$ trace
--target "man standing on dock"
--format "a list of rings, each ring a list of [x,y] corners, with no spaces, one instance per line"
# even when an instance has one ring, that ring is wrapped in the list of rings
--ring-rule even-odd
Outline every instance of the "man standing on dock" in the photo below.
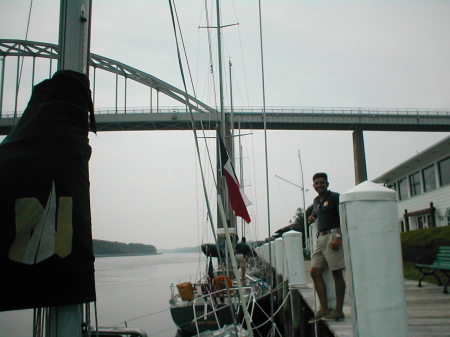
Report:
[[[311,274],[320,304],[320,308],[315,317],[310,320],[310,324],[323,320],[342,320],[344,317],[343,310],[343,305],[345,293],[345,281],[343,275],[343,271],[345,265],[340,226],[339,209],[339,194],[328,190],[329,183],[328,178],[326,173],[321,172],[313,175],[313,186],[318,195],[314,200],[312,213],[308,218],[308,224],[318,220],[317,242],[313,253],[311,257]],[[335,284],[336,300],[336,307],[334,311],[329,311],[328,304],[326,286],[322,275],[323,271],[327,266],[331,270]]]

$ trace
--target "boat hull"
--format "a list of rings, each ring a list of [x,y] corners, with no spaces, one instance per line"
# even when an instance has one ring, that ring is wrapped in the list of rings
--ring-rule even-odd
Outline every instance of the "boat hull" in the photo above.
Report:
[[[218,324],[211,305],[199,304],[201,305],[174,306],[170,308],[172,318],[174,322],[182,332],[184,336],[192,336],[197,334],[197,329],[194,320],[194,309],[197,320],[198,332],[218,329]],[[231,306],[218,304],[216,310],[216,315],[221,326],[233,323],[233,317],[230,308]],[[206,315],[204,314],[209,313],[208,315],[199,319],[197,318]]]
[[[194,321],[194,313],[192,304],[187,306],[172,306],[170,310],[171,311],[172,319],[179,329],[178,336],[182,336],[184,337],[196,335],[197,333],[196,327]],[[256,330],[263,336],[267,336],[271,329],[272,325],[266,316],[270,309],[270,293],[264,295],[255,300],[258,305],[253,308],[254,303],[250,303],[249,311],[253,313],[252,318],[252,322],[253,326],[260,327]],[[200,333],[205,331],[218,329],[216,318],[210,305],[207,305],[207,312],[211,313],[204,318],[197,319],[198,329]],[[232,313],[229,306],[222,304],[218,304],[216,314],[221,326],[233,324],[234,322]],[[205,315],[205,304],[195,306],[195,315],[198,317]],[[238,321],[242,321],[242,310],[239,310],[238,317],[237,316]]]

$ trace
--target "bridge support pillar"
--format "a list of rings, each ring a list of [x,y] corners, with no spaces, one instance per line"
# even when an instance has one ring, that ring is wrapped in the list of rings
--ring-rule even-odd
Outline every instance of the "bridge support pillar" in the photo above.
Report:
[[[362,130],[353,130],[353,147],[354,157],[355,179],[355,186],[367,180],[367,172],[365,154],[363,132]]]

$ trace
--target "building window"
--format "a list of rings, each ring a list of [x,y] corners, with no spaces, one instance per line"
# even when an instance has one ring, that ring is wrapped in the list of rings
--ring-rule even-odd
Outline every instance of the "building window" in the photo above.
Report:
[[[450,208],[447,212],[447,225],[449,225],[450,227]]]
[[[419,195],[422,193],[421,186],[420,174],[419,172],[414,173],[414,174],[409,176],[410,182],[411,196],[414,196]]]
[[[431,191],[436,189],[436,177],[434,164],[422,170],[424,185],[424,191],[426,192]]]
[[[404,200],[408,198],[407,183],[407,182],[406,178],[402,178],[404,179],[399,180],[397,185],[398,187],[398,192],[399,200]]]
[[[450,157],[447,158],[443,160],[438,163],[439,170],[439,174],[440,186],[444,186],[445,185],[450,184]]]
[[[415,230],[428,228],[432,227],[430,225],[431,223],[429,217],[426,215],[418,215],[420,216],[416,216],[410,217],[410,222],[411,230]]]

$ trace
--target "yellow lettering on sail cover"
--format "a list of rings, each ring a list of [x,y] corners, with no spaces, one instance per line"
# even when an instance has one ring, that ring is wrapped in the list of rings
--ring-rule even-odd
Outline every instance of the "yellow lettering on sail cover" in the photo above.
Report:
[[[72,220],[72,197],[59,197],[59,203],[57,223],[57,227],[55,245],[55,254],[61,258],[64,258],[70,254],[72,250],[72,237],[73,233]]]
[[[10,260],[21,263],[24,262],[24,257],[31,240],[32,234],[43,215],[44,209],[37,198],[32,197],[30,198],[20,198],[16,200],[15,209],[16,236],[9,249],[9,256]],[[73,202],[71,197],[60,197],[57,218],[57,227],[55,241],[55,252],[59,257],[64,258],[68,256],[72,250],[72,239],[73,235],[72,216],[72,206]]]
[[[16,224],[16,236],[9,250],[9,258],[13,261],[18,262],[22,262],[27,248],[31,239],[32,232],[39,222],[42,216],[43,208],[38,199],[33,197],[34,198],[25,198],[17,199],[15,204]]]

